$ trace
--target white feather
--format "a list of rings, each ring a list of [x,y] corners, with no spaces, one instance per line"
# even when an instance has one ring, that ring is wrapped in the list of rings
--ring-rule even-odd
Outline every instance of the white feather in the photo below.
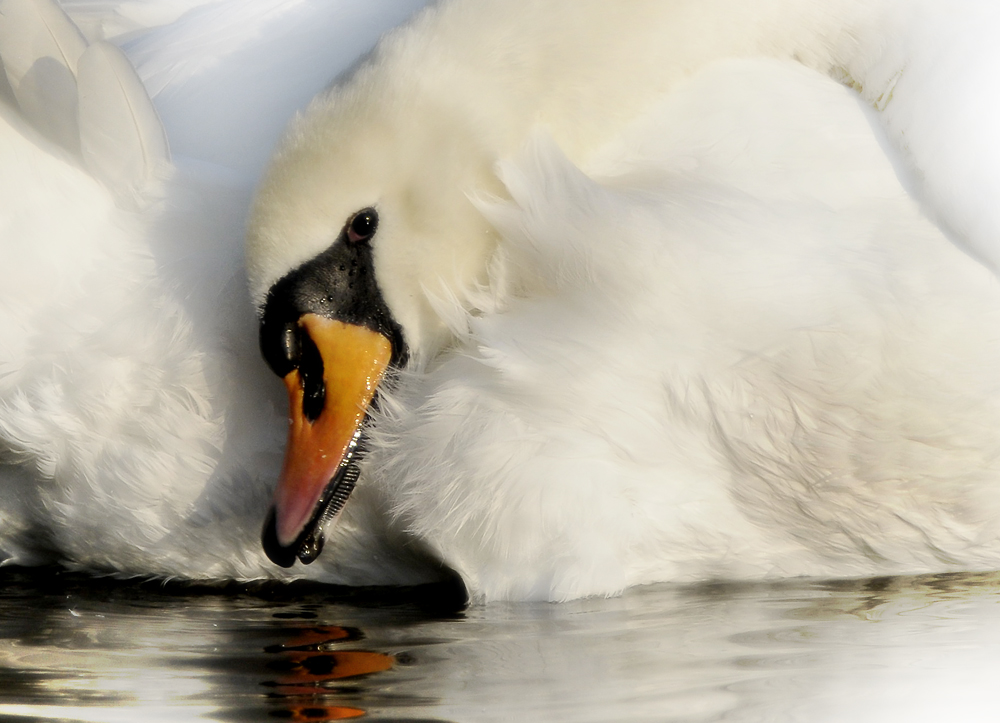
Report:
[[[153,104],[130,62],[116,46],[100,41],[89,46],[79,60],[78,77],[80,148],[84,163],[92,174],[121,196],[129,199],[136,198],[157,175],[165,170],[170,158],[166,135]]]
[[[75,78],[78,60],[86,48],[86,41],[54,0],[4,0],[0,5],[0,56],[8,81],[23,112],[42,133],[73,151],[79,146],[76,121],[77,97]]]
[[[1000,489],[996,484],[1000,291],[992,274],[960,251],[926,221],[895,179],[865,116],[845,90],[793,66],[747,61],[714,67],[680,90],[627,135],[629,152],[602,165],[617,172],[598,183],[574,168],[550,141],[535,140],[520,160],[501,171],[512,200],[489,213],[524,296],[509,299],[504,312],[470,320],[472,333],[426,376],[406,377],[377,427],[370,463],[374,477],[393,492],[400,521],[442,555],[482,597],[560,599],[611,592],[642,581],[813,574],[853,576],[945,569],[994,568],[1000,553]]]

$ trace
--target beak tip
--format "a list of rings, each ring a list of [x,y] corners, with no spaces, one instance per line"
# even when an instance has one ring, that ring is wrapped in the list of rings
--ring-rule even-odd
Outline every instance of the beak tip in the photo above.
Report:
[[[275,564],[284,568],[289,568],[293,566],[297,558],[297,554],[294,546],[285,546],[280,543],[278,537],[275,509],[272,507],[265,522],[262,532],[262,545],[266,555]]]

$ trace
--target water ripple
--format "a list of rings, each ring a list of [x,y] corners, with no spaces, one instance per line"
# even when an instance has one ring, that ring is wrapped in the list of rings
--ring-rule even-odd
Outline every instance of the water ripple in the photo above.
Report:
[[[747,585],[660,586],[634,590],[619,598],[560,604],[501,604],[469,608],[465,613],[430,614],[420,595],[398,592],[360,594],[320,589],[229,589],[218,591],[94,579],[55,571],[2,570],[0,582],[0,718],[21,720],[126,721],[333,721],[360,717],[388,721],[740,721],[800,720],[810,722],[992,720],[991,688],[1000,671],[1000,579],[995,575],[955,575],[851,581],[805,581]]]

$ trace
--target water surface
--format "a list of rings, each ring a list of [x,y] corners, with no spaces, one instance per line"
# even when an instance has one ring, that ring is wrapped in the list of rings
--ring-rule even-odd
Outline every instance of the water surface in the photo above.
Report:
[[[354,592],[317,588],[199,588],[97,579],[50,570],[0,570],[0,721],[324,721],[357,718],[385,721],[844,721],[992,721],[1000,719],[995,691],[1000,675],[1000,575],[949,575],[839,582],[802,581],[752,585],[658,586],[635,589],[618,598],[558,604],[490,604],[455,613],[434,604],[442,590]]]

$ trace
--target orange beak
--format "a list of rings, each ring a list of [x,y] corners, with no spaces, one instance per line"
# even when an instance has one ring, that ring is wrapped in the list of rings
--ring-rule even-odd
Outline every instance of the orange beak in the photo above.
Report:
[[[308,385],[299,369],[294,369],[283,378],[289,394],[289,433],[283,468],[274,496],[274,510],[265,527],[265,537],[274,536],[265,546],[273,561],[289,567],[297,556],[308,562],[318,554],[318,549],[307,559],[299,549],[322,521],[326,508],[336,503],[339,510],[353,486],[353,477],[343,484],[347,489],[337,489],[351,460],[370,403],[390,361],[392,346],[386,337],[365,327],[349,324],[308,313],[298,320],[300,330],[315,346],[322,361],[322,386],[311,380]],[[267,549],[277,543],[278,549]]]

